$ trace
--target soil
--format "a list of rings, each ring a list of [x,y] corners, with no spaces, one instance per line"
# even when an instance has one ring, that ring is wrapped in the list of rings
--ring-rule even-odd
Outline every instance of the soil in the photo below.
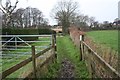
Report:
[[[65,58],[61,63],[62,65],[59,71],[58,76],[60,78],[74,78],[75,77],[74,70],[75,69],[73,64],[67,59]]]

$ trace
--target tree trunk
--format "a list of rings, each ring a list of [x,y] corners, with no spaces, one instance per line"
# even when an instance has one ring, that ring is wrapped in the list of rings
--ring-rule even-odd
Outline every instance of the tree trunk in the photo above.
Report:
[[[67,35],[69,33],[68,29],[70,25],[69,20],[64,20],[62,23],[62,25],[63,35]]]

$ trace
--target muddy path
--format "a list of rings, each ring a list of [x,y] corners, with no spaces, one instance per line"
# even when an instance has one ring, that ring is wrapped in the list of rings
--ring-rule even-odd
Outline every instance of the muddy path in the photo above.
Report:
[[[59,78],[74,78],[75,77],[74,70],[75,68],[73,64],[66,58],[61,62],[61,65],[58,75]]]

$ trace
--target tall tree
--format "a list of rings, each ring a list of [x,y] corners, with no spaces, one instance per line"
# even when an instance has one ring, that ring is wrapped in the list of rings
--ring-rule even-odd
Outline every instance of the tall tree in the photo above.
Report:
[[[43,14],[39,9],[30,7],[27,7],[27,8],[23,10],[22,16],[21,19],[22,17],[22,22],[25,28],[27,28],[32,27],[37,28],[43,24],[45,21],[46,23],[49,21],[46,22],[46,20],[43,15]],[[17,11],[18,11],[18,10],[17,9]],[[21,13],[21,10],[20,11]],[[19,13],[18,12],[18,14],[19,14]],[[18,17],[19,19],[19,16]]]
[[[87,15],[79,14],[81,15],[77,15],[74,20],[75,21],[73,21],[75,26],[82,28],[86,27],[87,26],[88,26],[89,21],[89,17]]]
[[[17,25],[18,27],[22,27],[23,29],[23,16],[25,9],[21,8],[20,8],[18,9],[17,9],[15,13],[16,13]]]
[[[32,26],[37,27],[41,24],[43,16],[42,12],[36,8],[31,8],[31,12],[32,20]]]
[[[24,12],[23,16],[23,20],[24,22],[23,23],[25,28],[27,28],[31,26],[31,7],[27,7]]]
[[[94,26],[95,18],[96,17],[91,17],[89,18],[90,28],[92,28]]]
[[[59,1],[53,9],[52,12],[53,13],[52,16],[59,21],[59,23],[63,24],[62,25],[63,33],[66,34],[68,33],[68,28],[72,22],[70,21],[73,21],[69,19],[73,19],[70,17],[74,17],[78,10],[78,2],[75,2],[71,0],[67,1],[69,0],[61,0],[63,1]]]
[[[5,25],[6,27],[10,26],[11,19],[13,11],[14,11],[17,6],[18,2],[18,0],[16,0],[15,5],[13,7],[10,0],[6,0],[6,1],[5,5],[2,4],[2,0],[0,2],[1,8],[0,6],[0,10],[4,13],[5,19]]]

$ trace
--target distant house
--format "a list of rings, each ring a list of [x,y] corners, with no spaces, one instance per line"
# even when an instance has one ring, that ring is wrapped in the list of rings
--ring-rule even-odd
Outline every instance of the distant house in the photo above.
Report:
[[[62,26],[58,26],[54,28],[51,29],[54,30],[56,33],[61,32],[62,32]]]
[[[114,25],[120,25],[120,20],[116,20],[118,21],[114,21],[113,24]]]

